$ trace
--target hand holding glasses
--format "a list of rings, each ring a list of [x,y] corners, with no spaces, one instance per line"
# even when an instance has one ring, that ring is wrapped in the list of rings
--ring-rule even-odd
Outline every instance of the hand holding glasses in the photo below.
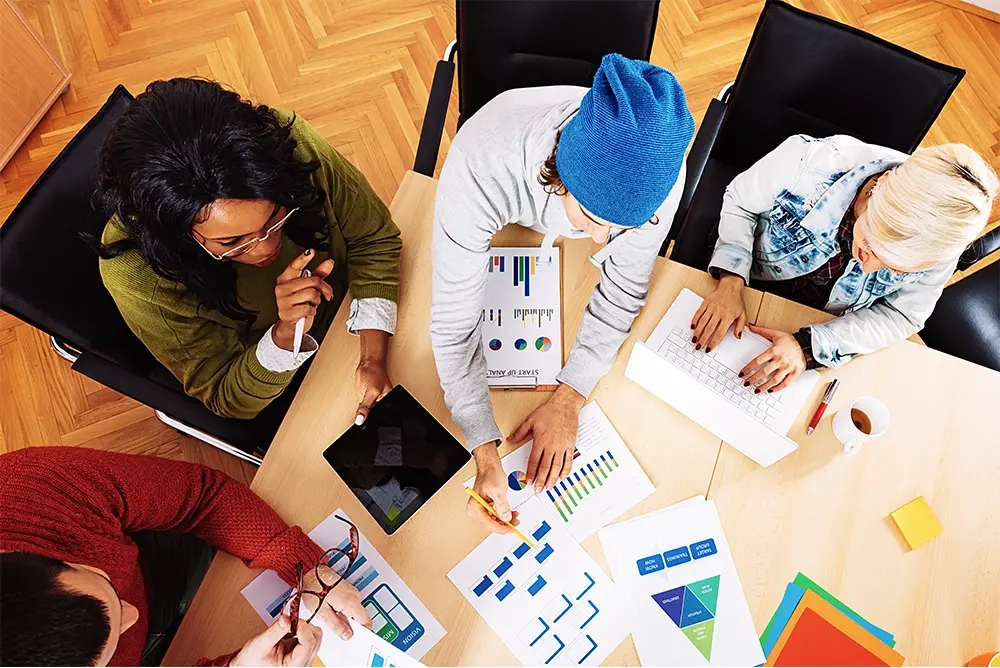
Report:
[[[289,601],[289,615],[291,619],[291,628],[282,640],[289,643],[297,642],[296,638],[301,609],[304,601],[309,616],[305,618],[305,623],[311,623],[321,609],[327,597],[344,579],[352,570],[359,553],[359,534],[355,525],[337,514],[335,517],[349,526],[350,547],[346,550],[339,548],[332,548],[326,551],[314,568],[315,579],[319,586],[318,590],[306,588],[305,581],[306,568],[301,561],[297,564],[297,582]],[[332,571],[332,565],[339,561],[342,556],[347,558],[346,564],[340,572]]]

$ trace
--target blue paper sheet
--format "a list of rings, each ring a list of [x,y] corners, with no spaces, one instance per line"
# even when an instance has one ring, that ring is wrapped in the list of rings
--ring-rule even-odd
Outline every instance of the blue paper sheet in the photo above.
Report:
[[[805,592],[805,589],[793,583],[789,583],[781,602],[772,620],[770,634],[760,639],[764,655],[768,657],[777,641],[798,605]],[[893,635],[875,626],[855,613],[834,602],[834,606],[889,647],[894,647],[895,643]]]

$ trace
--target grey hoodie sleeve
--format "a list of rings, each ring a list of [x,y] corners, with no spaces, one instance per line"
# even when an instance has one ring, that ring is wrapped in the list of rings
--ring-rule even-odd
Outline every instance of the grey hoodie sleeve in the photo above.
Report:
[[[572,387],[585,397],[589,396],[600,379],[611,367],[621,345],[630,332],[632,323],[647,299],[651,275],[661,247],[668,234],[684,188],[685,173],[682,169],[674,186],[656,214],[659,220],[657,225],[648,224],[623,232],[608,244],[606,256],[599,265],[601,271],[600,280],[587,307],[567,364],[556,378],[560,381]],[[594,256],[599,259],[606,253],[600,252]]]
[[[502,437],[494,419],[487,381],[487,366],[482,347],[481,310],[484,301],[491,239],[509,218],[508,205],[502,187],[482,181],[465,159],[457,146],[453,144],[439,180],[436,197],[432,246],[433,272],[431,316],[431,342],[445,401],[470,450]]]

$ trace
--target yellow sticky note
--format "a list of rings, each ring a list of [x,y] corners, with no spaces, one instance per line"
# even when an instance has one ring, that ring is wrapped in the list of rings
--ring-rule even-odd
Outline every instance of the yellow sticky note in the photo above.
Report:
[[[942,533],[942,527],[923,496],[920,496],[890,514],[893,520],[911,549],[917,548]]]

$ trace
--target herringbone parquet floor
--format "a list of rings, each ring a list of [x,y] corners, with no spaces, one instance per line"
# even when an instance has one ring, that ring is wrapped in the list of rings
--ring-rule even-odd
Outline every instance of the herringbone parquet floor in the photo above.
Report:
[[[381,197],[389,201],[413,159],[435,62],[455,33],[453,0],[17,0],[20,9],[73,72],[72,84],[0,176],[0,219],[5,219],[21,196],[119,82],[138,94],[151,79],[198,75],[219,80],[256,101],[292,108],[315,125],[331,144],[363,170]],[[73,444],[178,457],[219,466],[247,481],[253,470],[158,423],[151,410],[73,372],[49,351],[43,335],[11,317],[0,313],[0,452],[35,445]],[[990,14],[951,0],[793,0],[806,9],[858,27],[934,59],[963,67],[969,72],[926,139],[926,143],[963,142],[973,146],[1000,169],[1000,24]],[[735,75],[762,5],[761,0],[663,0],[652,61],[674,71],[685,88],[696,120],[701,117],[711,98]],[[457,100],[454,96],[441,156],[454,132]]]

